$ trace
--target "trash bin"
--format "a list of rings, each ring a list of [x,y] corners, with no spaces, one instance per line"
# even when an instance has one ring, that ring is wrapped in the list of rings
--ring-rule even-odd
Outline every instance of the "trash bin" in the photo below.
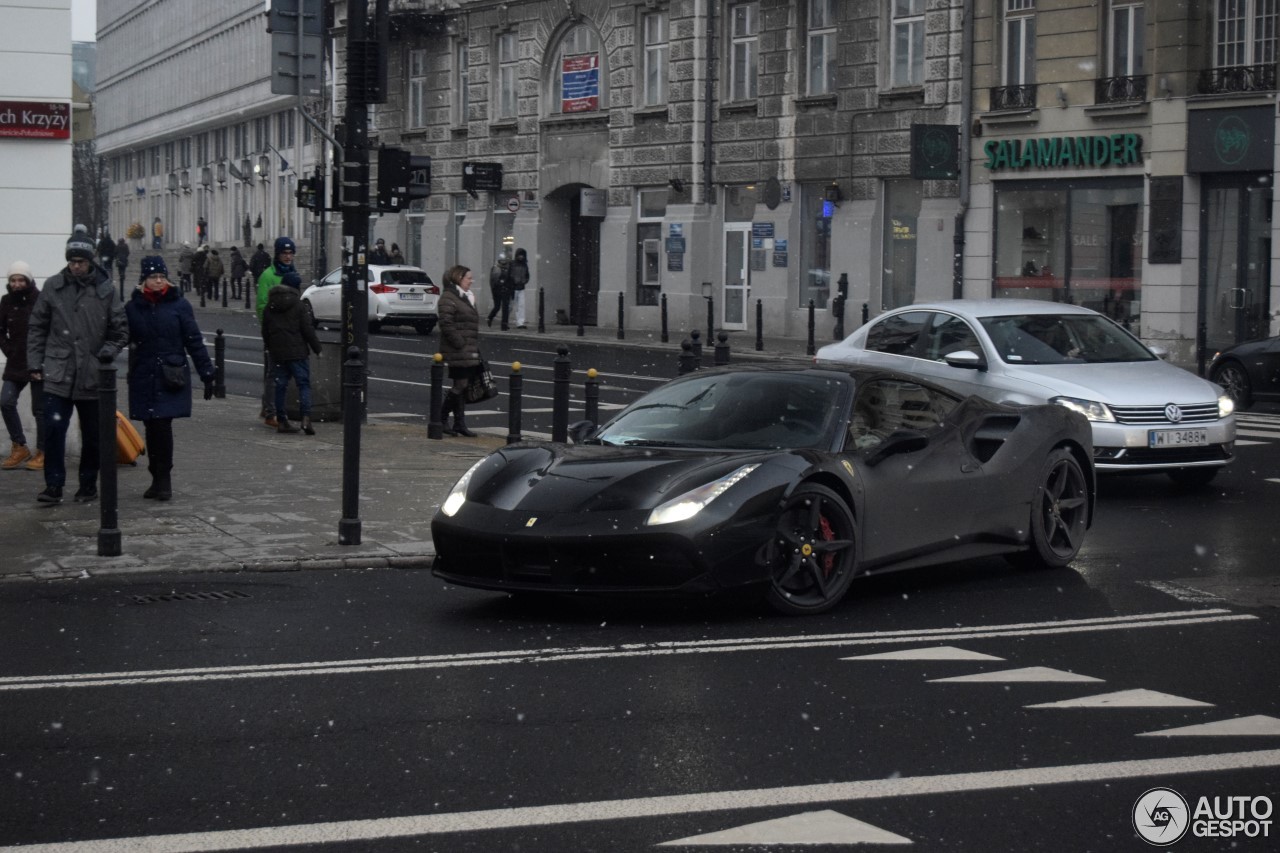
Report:
[[[340,422],[342,418],[343,387],[342,382],[342,365],[345,358],[345,350],[340,341],[321,340],[321,355],[312,355],[310,359],[312,407],[311,419],[316,422]],[[291,381],[287,387],[286,406],[287,416],[296,423],[301,418],[296,385]]]

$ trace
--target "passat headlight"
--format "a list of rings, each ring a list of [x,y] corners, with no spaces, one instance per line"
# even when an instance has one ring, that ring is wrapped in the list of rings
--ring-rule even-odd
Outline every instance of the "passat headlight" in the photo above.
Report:
[[[466,491],[474,472],[487,460],[483,459],[476,463],[457,481],[441,506],[441,510],[447,517],[452,517],[460,510],[466,499]]]
[[[743,466],[723,477],[689,491],[664,503],[652,510],[646,522],[647,525],[658,525],[684,521],[694,516],[732,486],[759,467],[758,463]]]
[[[1219,418],[1224,418],[1234,413],[1234,400],[1228,395],[1223,394],[1218,397],[1218,408]]]
[[[1115,417],[1106,405],[1097,401],[1061,396],[1051,398],[1049,402],[1064,406],[1082,414],[1090,421],[1115,422]]]

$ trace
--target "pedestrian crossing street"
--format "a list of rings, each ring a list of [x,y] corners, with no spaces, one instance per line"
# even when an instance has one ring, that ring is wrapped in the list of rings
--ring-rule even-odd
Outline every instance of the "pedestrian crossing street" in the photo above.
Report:
[[[1254,445],[1280,441],[1280,414],[1271,414],[1247,412],[1238,412],[1235,416],[1237,424],[1237,446],[1243,446]]]

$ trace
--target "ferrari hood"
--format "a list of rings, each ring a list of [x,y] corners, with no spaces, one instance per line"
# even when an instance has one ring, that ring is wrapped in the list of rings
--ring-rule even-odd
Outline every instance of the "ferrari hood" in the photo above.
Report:
[[[773,454],[691,452],[664,448],[630,448],[599,446],[538,446],[513,446],[495,452],[475,473],[467,494],[468,499],[502,509],[535,512],[610,512],[651,509],[661,502]]]

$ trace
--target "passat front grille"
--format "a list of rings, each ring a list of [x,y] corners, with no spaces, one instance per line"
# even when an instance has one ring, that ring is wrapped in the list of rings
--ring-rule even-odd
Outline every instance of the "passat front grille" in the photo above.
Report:
[[[1175,422],[1168,419],[1165,405],[1151,406],[1109,406],[1119,423],[1138,425],[1160,425],[1214,422],[1220,418],[1217,401],[1211,403],[1189,404],[1176,404],[1181,413],[1181,419]]]

